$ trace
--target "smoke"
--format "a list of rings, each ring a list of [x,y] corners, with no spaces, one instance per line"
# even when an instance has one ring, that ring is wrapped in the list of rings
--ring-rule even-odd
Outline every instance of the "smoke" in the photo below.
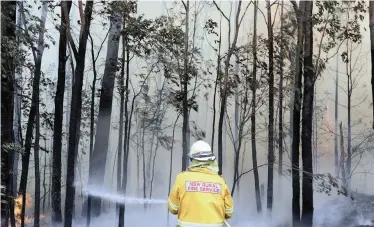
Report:
[[[125,218],[125,226],[148,226],[163,227],[168,226],[172,227],[176,226],[177,220],[177,216],[168,213],[166,199],[146,199],[127,196],[124,196],[111,190],[106,190],[101,187],[85,186],[83,189],[84,194],[102,198],[106,203],[110,202],[112,205],[106,209],[101,216],[92,218],[91,227],[114,226],[118,226],[118,215],[115,208],[115,203],[122,203],[126,205]],[[370,212],[372,201],[372,197],[366,197],[361,194],[355,194],[356,200],[350,197],[340,196],[331,197],[324,194],[315,193],[315,202],[314,227],[354,227],[362,225],[373,225],[374,216],[374,212]],[[290,197],[287,190],[282,190],[283,200],[275,200],[272,216],[267,211],[257,215],[255,207],[255,201],[251,193],[245,192],[240,193],[234,198],[235,202],[235,209],[233,218],[228,220],[232,227],[249,227],[253,226],[260,227],[268,227],[289,226],[291,215]],[[86,227],[86,219],[76,219],[73,226]],[[263,200],[263,209],[267,206]],[[276,198],[282,198],[279,194]],[[365,206],[363,200],[367,201]],[[360,210],[369,212],[362,212]]]
[[[361,225],[372,225],[373,223],[362,215],[352,215],[351,209],[349,204],[349,198],[343,198],[343,197],[328,203],[323,206],[318,206],[315,213],[314,224],[315,227],[355,227]],[[126,205],[125,224],[127,226],[148,226],[163,227],[168,226],[172,227],[176,226],[177,221],[177,217],[173,215],[169,215],[169,223],[167,220],[167,209],[165,204],[153,204],[144,209],[143,205],[136,203]],[[232,227],[250,227],[254,226],[259,227],[266,227],[287,226],[288,223],[282,218],[278,216],[287,215],[288,212],[274,212],[271,219],[267,214],[256,215],[255,213],[245,214],[239,210],[242,207],[237,207],[238,212],[236,212],[234,217],[228,221]],[[118,226],[118,216],[116,215],[115,208],[99,217],[93,218],[91,227],[114,226]],[[73,226],[85,227],[85,220],[76,220]]]
[[[132,204],[126,205],[125,220],[125,226],[137,226],[142,227],[151,226],[160,227],[164,227],[168,226],[167,219],[167,210],[165,204],[150,205],[145,211],[143,205],[139,204]],[[118,216],[116,213],[115,208],[109,211],[96,218],[92,218],[91,225],[90,227],[100,227],[107,226],[113,227],[118,226]],[[169,221],[169,226],[175,227],[177,222],[177,218],[171,214]],[[76,220],[73,225],[79,227],[86,227],[86,223],[85,220]]]

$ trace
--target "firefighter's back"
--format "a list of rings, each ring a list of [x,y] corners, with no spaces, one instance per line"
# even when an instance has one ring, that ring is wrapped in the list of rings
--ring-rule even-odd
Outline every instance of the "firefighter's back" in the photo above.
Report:
[[[180,203],[179,207],[178,218],[180,226],[196,226],[197,223],[202,224],[210,224],[209,226],[216,226],[211,224],[217,224],[217,226],[221,226],[225,218],[225,214],[227,213],[227,208],[232,209],[232,202],[227,185],[223,179],[217,173],[205,168],[198,168],[194,169],[191,169],[178,175],[177,179],[179,187],[179,199]]]

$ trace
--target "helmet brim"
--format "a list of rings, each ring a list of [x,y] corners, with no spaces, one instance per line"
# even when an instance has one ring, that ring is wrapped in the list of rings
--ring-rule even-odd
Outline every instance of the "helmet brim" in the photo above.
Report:
[[[195,160],[203,162],[214,161],[216,158],[216,156],[212,153],[211,152],[207,153],[199,152],[201,153],[191,154],[189,156],[190,158]]]

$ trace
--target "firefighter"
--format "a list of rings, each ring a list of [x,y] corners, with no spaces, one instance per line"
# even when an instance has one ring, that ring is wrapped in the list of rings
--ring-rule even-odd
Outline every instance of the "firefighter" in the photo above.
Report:
[[[225,219],[231,218],[233,214],[233,200],[227,185],[222,177],[218,173],[219,171],[215,156],[212,152],[210,145],[205,142],[200,140],[192,145],[190,151],[189,156],[191,164],[187,170],[177,175],[174,185],[169,196],[168,208],[171,213],[178,216],[178,227],[220,227],[224,225]]]

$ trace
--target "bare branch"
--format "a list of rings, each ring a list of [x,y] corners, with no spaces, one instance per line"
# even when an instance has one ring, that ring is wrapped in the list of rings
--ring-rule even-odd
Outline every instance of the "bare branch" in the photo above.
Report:
[[[294,9],[296,13],[298,12],[299,8],[295,0],[290,0],[291,4],[292,4]]]
[[[250,1],[247,6],[241,18],[238,26],[240,27],[241,24],[247,11],[249,7],[253,2],[254,1]],[[238,11],[239,13],[239,10]]]
[[[241,173],[234,181],[236,182],[244,175],[251,172],[252,170],[253,172],[253,168],[251,169]],[[268,164],[267,162],[266,164],[258,165],[257,168],[267,166]]]
[[[78,52],[75,44],[70,32],[68,32],[68,37],[71,49],[72,49],[75,60],[76,59],[78,58]]]
[[[187,6],[183,0],[181,0],[182,3],[185,9],[186,10],[187,10]],[[187,0],[187,1],[188,1],[189,0]]]
[[[214,0],[213,1],[213,2],[216,7],[220,12],[225,19],[229,22],[230,22],[230,20],[223,12],[220,8],[216,3]]]

